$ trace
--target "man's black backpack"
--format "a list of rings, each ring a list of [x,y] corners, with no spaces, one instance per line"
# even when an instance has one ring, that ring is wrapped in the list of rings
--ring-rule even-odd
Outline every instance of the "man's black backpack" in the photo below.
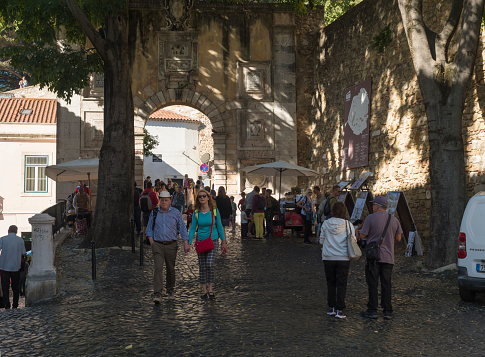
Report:
[[[150,212],[152,208],[152,202],[149,196],[149,193],[145,193],[141,196],[140,201],[140,206],[142,211],[145,212]]]

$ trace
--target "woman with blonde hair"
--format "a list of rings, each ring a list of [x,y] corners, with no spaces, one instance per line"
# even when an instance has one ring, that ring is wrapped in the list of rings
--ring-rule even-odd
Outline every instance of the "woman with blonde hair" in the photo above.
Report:
[[[189,244],[191,244],[197,229],[197,234],[196,241],[200,242],[210,237],[214,245],[214,249],[204,253],[198,253],[199,267],[199,279],[201,287],[201,299],[215,299],[215,295],[213,289],[215,259],[219,244],[219,237],[222,242],[222,250],[224,254],[227,250],[227,244],[225,238],[221,220],[221,215],[210,195],[208,191],[201,189],[197,195],[197,199],[195,203],[195,210],[192,219],[192,225],[189,232]]]

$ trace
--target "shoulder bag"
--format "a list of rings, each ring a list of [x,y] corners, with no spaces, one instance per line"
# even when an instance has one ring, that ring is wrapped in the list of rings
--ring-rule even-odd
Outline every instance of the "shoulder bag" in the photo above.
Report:
[[[206,253],[214,249],[214,244],[211,237],[213,228],[214,220],[214,213],[211,209],[211,228],[210,232],[209,237],[201,241],[196,240],[195,244],[195,248],[197,253],[200,254]]]
[[[388,218],[388,219],[380,240],[379,242],[372,242],[367,244],[365,249],[366,259],[369,263],[374,263],[380,260],[380,247],[382,243],[388,228],[391,217],[389,213]]]
[[[361,257],[362,253],[362,252],[356,241],[353,238],[351,229],[348,229],[348,225],[349,223],[350,222],[346,221],[347,245],[349,259],[350,260],[352,261],[357,260]]]

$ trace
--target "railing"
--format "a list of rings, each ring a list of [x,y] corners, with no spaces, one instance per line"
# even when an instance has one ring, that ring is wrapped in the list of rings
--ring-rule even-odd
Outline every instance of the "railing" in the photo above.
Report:
[[[53,232],[54,234],[59,233],[60,229],[65,226],[66,220],[66,200],[60,200],[57,204],[52,206],[41,212],[41,213],[45,213],[55,218],[55,224],[54,222]]]

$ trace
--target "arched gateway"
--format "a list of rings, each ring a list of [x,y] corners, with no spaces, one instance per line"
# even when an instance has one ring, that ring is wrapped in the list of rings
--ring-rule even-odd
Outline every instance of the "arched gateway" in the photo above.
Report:
[[[133,52],[133,83],[132,88],[135,110],[135,179],[142,182],[143,172],[143,128],[150,114],[158,109],[171,105],[186,105],[197,109],[206,114],[212,122],[214,143],[214,177],[216,186],[223,185],[234,195],[250,184],[240,171],[241,167],[277,160],[284,160],[297,163],[297,115],[300,119],[310,116],[311,99],[313,68],[313,47],[323,14],[314,12],[302,18],[271,4],[233,4],[198,2],[190,0],[130,0],[130,14],[131,44]],[[102,78],[93,77],[92,86],[85,91],[80,101],[81,123],[81,142],[79,156],[93,156],[101,145],[103,122]],[[286,188],[297,183],[295,179],[285,180]],[[272,180],[263,177],[259,182],[271,186]],[[68,153],[58,146],[58,152]]]

